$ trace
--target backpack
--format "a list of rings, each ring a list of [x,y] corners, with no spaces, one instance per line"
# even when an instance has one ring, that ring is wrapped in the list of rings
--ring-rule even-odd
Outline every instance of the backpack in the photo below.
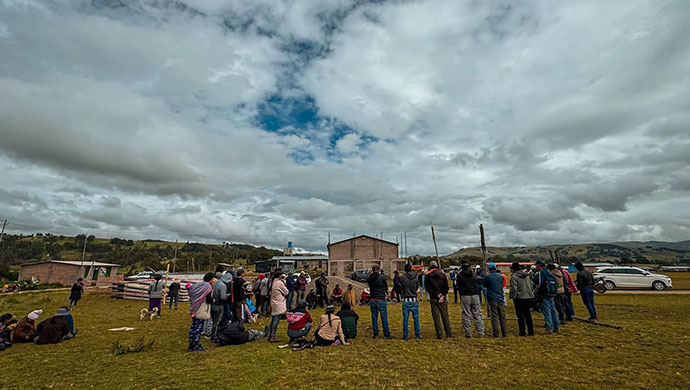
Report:
[[[558,285],[557,281],[555,277],[549,273],[545,277],[543,282],[546,288],[545,287],[546,296],[550,297],[554,297],[557,296],[558,289]]]
[[[286,316],[288,324],[293,324],[299,322],[306,314],[307,313],[297,312],[288,312]]]

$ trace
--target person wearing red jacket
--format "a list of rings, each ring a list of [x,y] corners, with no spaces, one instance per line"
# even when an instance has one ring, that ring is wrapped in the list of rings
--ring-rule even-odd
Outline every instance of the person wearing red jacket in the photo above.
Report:
[[[563,275],[565,290],[564,299],[565,303],[565,307],[566,321],[573,321],[573,316],[575,315],[573,302],[572,301],[572,294],[579,291],[576,286],[569,273],[566,269],[561,269]],[[560,266],[557,267],[560,269]]]

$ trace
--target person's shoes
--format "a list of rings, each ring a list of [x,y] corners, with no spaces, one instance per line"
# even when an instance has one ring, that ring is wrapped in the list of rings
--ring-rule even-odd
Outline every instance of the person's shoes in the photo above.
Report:
[[[394,338],[394,337],[390,335],[386,335],[385,334],[384,339],[389,340],[395,339]]]
[[[374,341],[376,339],[378,339],[378,335],[373,335],[373,337]]]
[[[273,343],[277,343],[281,341],[276,338],[269,338],[268,342]]]
[[[422,339],[422,336],[420,335],[418,335],[414,337],[417,339]]]
[[[556,328],[552,331],[555,333],[560,333],[560,328]]]
[[[467,335],[466,333],[465,338],[469,339],[473,337],[471,335]]]
[[[507,338],[509,336],[507,334],[503,334],[502,336],[503,338]]]
[[[596,324],[600,322],[596,319],[590,319],[589,321],[592,323]]]
[[[192,349],[188,349],[188,352],[206,352],[207,350],[202,347],[200,345],[196,347],[195,347]]]
[[[402,340],[407,341],[408,339],[408,337],[403,337]]]
[[[441,341],[442,337],[438,335],[436,337],[439,341],[440,339]]]
[[[447,334],[446,337],[447,338],[453,338],[454,336],[452,333],[451,334]]]
[[[78,334],[79,330],[80,329],[74,329],[73,334],[75,336]]]

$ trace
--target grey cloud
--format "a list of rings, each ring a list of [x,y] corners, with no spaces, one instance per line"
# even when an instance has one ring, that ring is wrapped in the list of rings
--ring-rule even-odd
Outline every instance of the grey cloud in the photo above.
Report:
[[[520,230],[527,231],[550,230],[558,230],[558,223],[563,220],[574,219],[579,217],[578,213],[567,202],[559,201],[542,202],[534,199],[516,198],[500,198],[498,199],[489,199],[483,204],[483,209],[491,215],[493,221],[510,225]]]

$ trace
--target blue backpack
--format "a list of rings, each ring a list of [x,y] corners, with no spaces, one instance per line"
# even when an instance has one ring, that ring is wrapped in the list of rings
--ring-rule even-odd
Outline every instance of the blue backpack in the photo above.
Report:
[[[543,285],[544,283],[545,288],[546,296],[551,297],[553,297],[557,296],[558,289],[558,285],[557,281],[555,277],[549,273],[544,277]]]

